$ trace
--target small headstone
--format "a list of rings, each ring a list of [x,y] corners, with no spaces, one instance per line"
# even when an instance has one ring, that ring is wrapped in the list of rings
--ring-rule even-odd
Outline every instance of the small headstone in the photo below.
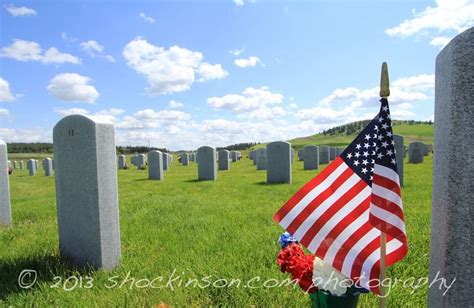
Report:
[[[328,164],[329,162],[329,147],[327,146],[319,146],[319,163],[322,164]]]
[[[291,151],[291,144],[287,142],[279,141],[269,143],[266,147],[266,151],[267,183],[271,184],[276,183],[292,183]]]
[[[334,147],[330,147],[329,149],[330,153],[330,157],[329,157],[331,161],[335,160],[337,156],[336,153],[336,148]]]
[[[398,171],[400,185],[403,186],[403,182],[404,164],[404,140],[403,136],[395,134],[393,136],[395,144],[396,157],[397,167],[397,173]]]
[[[146,158],[145,154],[138,154],[136,157],[135,162],[135,166],[136,164],[137,169],[143,169],[146,165]]]
[[[429,280],[434,285],[428,288],[428,307],[473,307],[474,274],[474,176],[474,124],[473,120],[474,110],[473,98],[474,92],[474,28],[470,28],[453,38],[447,46],[437,55],[435,74],[435,128],[434,139],[435,151],[433,167],[433,178],[431,222],[430,261]]]
[[[250,160],[254,160],[255,156],[255,150],[252,150],[250,151],[248,156]]]
[[[232,151],[230,152],[231,156],[232,162],[235,162],[239,159],[238,154],[240,154],[236,151]]]
[[[34,176],[36,173],[36,167],[35,163],[36,164],[34,159],[29,159],[27,162],[27,167],[29,174],[29,176]]]
[[[118,158],[118,168],[121,169],[125,169],[126,167],[126,156],[124,155],[119,155]]]
[[[298,152],[298,157],[299,161],[303,161],[304,159],[303,149],[299,149]]]
[[[10,192],[9,185],[8,162],[7,146],[4,141],[0,140],[0,226],[11,226],[11,215]]]
[[[181,155],[181,161],[182,165],[186,166],[189,165],[189,154],[187,153],[185,153]]]
[[[43,161],[43,165],[45,173],[45,176],[51,176],[53,172],[52,165],[52,159],[50,158],[45,158]]]
[[[420,142],[411,142],[409,145],[408,151],[409,161],[407,162],[415,164],[422,163],[423,161],[424,154],[426,150],[424,143]]]
[[[198,149],[198,159],[199,157],[198,166],[198,180],[216,180],[217,178],[216,157],[216,149],[212,147],[208,146],[203,146]]]
[[[148,152],[148,171],[149,179],[152,180],[163,180],[164,178],[163,163],[163,156],[162,152],[155,150]]]
[[[303,148],[304,162],[304,170],[311,170],[318,169],[319,167],[319,153],[318,148],[317,146],[309,145],[310,146],[306,146]]]
[[[120,253],[120,232],[118,206],[118,193],[115,140],[113,125],[95,122],[91,119],[81,115],[70,115],[59,121],[53,129],[53,143],[56,162],[56,191],[60,252],[62,257],[68,259],[80,267],[92,266],[101,269],[113,269],[119,265]]]
[[[219,170],[230,170],[229,155],[229,151],[227,150],[222,150],[218,152],[219,160]]]
[[[429,154],[432,150],[432,145],[428,144],[425,144],[425,151],[424,156],[428,156]]]
[[[20,170],[23,170],[24,168],[24,161],[20,161]]]
[[[170,161],[170,154],[166,153],[161,154],[163,155],[163,170],[166,171],[169,169]]]
[[[137,159],[138,155],[136,154],[134,154],[131,158],[131,164],[137,166]]]
[[[256,155],[255,161],[255,165],[256,163],[257,170],[266,170],[267,166],[266,148],[261,148],[259,149],[257,149],[256,152],[255,157]]]
[[[17,169],[17,161],[14,161],[13,164],[13,169]]]

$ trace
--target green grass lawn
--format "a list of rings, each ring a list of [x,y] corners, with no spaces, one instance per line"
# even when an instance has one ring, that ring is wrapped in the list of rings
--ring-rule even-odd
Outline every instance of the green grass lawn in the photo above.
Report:
[[[231,164],[231,171],[219,171],[217,182],[197,182],[197,165],[180,166],[175,158],[170,170],[165,173],[165,180],[161,182],[147,180],[147,171],[118,170],[122,258],[120,267],[112,272],[78,271],[59,259],[55,198],[54,177],[45,177],[42,168],[35,177],[29,177],[26,170],[16,172],[10,177],[12,207],[14,223],[12,229],[0,229],[0,304],[6,306],[98,306],[102,307],[123,306],[152,306],[163,302],[175,307],[220,305],[227,306],[267,306],[296,307],[309,306],[309,297],[296,288],[286,287],[263,288],[262,283],[269,279],[285,280],[289,276],[281,274],[274,258],[279,250],[277,239],[283,229],[272,220],[272,216],[292,194],[315,175],[315,171],[304,171],[302,162],[296,161],[293,166],[293,185],[266,185],[266,171],[257,171],[245,154],[243,160]],[[404,260],[389,269],[389,276],[404,279],[413,276],[417,278],[428,276],[431,196],[432,158],[426,156],[423,164],[405,166],[405,185],[403,195],[409,244],[409,254]],[[399,286],[392,290],[388,300],[388,307],[426,307],[427,286],[416,290]],[[20,289],[17,281],[19,273],[25,269],[35,269],[38,273],[38,282],[30,289]],[[362,296],[360,307],[376,307],[379,301],[373,294]],[[184,286],[190,279],[199,279],[200,286]],[[155,288],[148,287],[145,279],[155,279]],[[221,287],[225,282],[234,279],[232,287]],[[165,287],[174,270],[173,278],[172,287]],[[63,285],[69,276],[76,276],[69,279],[64,290]],[[208,282],[217,286],[204,288]],[[250,287],[244,287],[250,279]],[[241,279],[240,288],[236,279]]]

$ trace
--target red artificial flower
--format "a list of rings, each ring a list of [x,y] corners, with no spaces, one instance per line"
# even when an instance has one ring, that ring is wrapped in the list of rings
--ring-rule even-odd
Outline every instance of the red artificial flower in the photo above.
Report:
[[[312,285],[314,255],[305,255],[305,254],[300,244],[295,243],[289,245],[285,248],[281,250],[277,257],[277,262],[279,265],[282,272],[287,272],[291,274],[292,280],[296,280],[301,288],[306,292],[311,293],[315,292],[318,289]]]
[[[289,245],[280,251],[277,257],[277,262],[280,267],[281,272],[285,273],[286,272],[290,272],[288,268],[293,268],[295,260],[302,256],[304,256],[304,252],[300,245],[295,243]]]

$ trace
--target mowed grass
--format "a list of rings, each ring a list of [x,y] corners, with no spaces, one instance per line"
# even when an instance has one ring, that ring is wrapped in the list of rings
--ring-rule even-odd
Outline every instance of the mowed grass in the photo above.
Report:
[[[281,274],[274,258],[279,250],[277,239],[283,230],[272,219],[272,215],[305,183],[317,173],[313,171],[304,171],[302,162],[296,161],[293,166],[293,185],[266,185],[266,171],[258,171],[245,156],[240,162],[232,163],[230,171],[219,171],[217,182],[197,182],[197,165],[181,166],[175,159],[163,182],[147,180],[147,172],[134,169],[118,171],[122,259],[120,267],[110,272],[76,269],[59,258],[55,197],[54,177],[45,177],[41,168],[36,176],[30,178],[25,170],[17,171],[10,177],[12,206],[14,223],[12,229],[0,229],[0,304],[4,306],[98,306],[102,307],[123,306],[153,306],[162,302],[174,307],[193,306],[268,306],[295,307],[310,306],[309,297],[295,287],[264,287],[264,282],[271,286],[288,278],[288,274]],[[431,157],[425,157],[425,163],[417,165],[405,164],[405,185],[403,193],[409,241],[409,254],[403,261],[390,268],[388,276],[402,280],[412,277],[419,278],[428,276],[432,164]],[[399,285],[392,290],[388,300],[388,307],[426,307],[427,286],[415,290]],[[39,273],[37,282],[31,289],[21,289],[18,285],[18,276],[23,269],[34,269]],[[360,307],[375,307],[379,304],[376,296],[369,294],[361,297]],[[190,279],[197,279],[186,286]],[[223,287],[232,281],[232,286]],[[153,287],[148,283],[154,279]]]

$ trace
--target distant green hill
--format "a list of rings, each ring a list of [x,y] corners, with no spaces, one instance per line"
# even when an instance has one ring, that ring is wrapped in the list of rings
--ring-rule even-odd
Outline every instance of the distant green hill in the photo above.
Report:
[[[308,145],[317,145],[344,146],[350,144],[358,133],[365,127],[369,120],[363,121],[350,123],[332,128],[321,133],[315,135],[304,137],[300,137],[287,141],[291,143],[293,148],[298,149]],[[404,136],[404,142],[407,144],[413,141],[421,141],[428,144],[433,144],[434,136],[434,124],[430,122],[400,121],[394,120],[393,125],[394,133]],[[263,143],[254,148],[264,147],[267,145]]]

